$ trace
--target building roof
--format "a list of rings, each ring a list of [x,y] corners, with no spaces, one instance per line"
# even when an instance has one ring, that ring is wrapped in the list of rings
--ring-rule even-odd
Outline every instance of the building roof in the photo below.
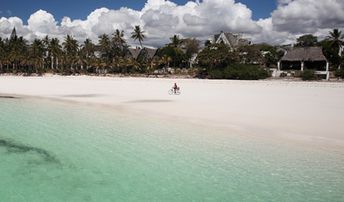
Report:
[[[228,45],[232,47],[237,47],[241,46],[250,45],[250,41],[241,37],[243,36],[239,34],[227,33],[222,32],[219,34],[214,35],[214,43],[220,43],[221,41]]]
[[[322,51],[321,47],[297,47],[287,51],[287,53],[282,57],[281,61],[327,61],[327,60]]]
[[[136,60],[140,58],[142,59],[142,56],[145,60],[147,59],[149,60],[153,58],[155,55],[157,51],[157,49],[153,49],[145,47],[143,49],[139,48],[129,48],[130,56]]]
[[[148,52],[147,53],[148,59],[152,59],[155,55],[157,51],[157,49],[146,48],[142,49]]]
[[[129,48],[129,51],[132,57],[136,60],[139,55],[141,51],[141,49],[139,48]]]

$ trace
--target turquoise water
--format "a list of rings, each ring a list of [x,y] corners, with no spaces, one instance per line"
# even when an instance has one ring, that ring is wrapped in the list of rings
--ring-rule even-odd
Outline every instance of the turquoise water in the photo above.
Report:
[[[291,201],[344,201],[344,149],[329,149],[252,137],[226,133],[207,128],[198,127],[165,121],[134,114],[129,115],[117,110],[79,104],[30,99],[0,99],[0,201],[137,201]]]

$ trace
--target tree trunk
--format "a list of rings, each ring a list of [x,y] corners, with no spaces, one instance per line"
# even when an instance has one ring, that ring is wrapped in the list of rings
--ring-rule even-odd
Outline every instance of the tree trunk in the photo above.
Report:
[[[53,66],[54,61],[54,57],[52,55],[51,57],[51,69],[55,68]]]
[[[38,73],[37,65],[38,66],[37,62],[36,61],[34,65],[35,65],[34,69],[35,67],[35,73]]]
[[[340,60],[342,60],[341,55],[342,57],[342,50],[343,46],[342,48],[340,45],[338,54],[340,58]],[[341,68],[341,62],[343,61],[340,61],[338,68],[339,71]]]
[[[16,68],[16,62],[13,62],[12,73],[14,73]]]

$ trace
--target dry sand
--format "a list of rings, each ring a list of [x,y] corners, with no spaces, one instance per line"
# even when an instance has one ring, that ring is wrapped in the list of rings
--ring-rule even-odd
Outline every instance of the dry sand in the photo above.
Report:
[[[260,136],[270,135],[290,138],[301,138],[331,141],[344,143],[344,83],[316,82],[262,81],[231,81],[184,79],[162,79],[95,77],[84,76],[72,77],[51,76],[39,77],[28,77],[0,76],[0,95],[16,95],[35,96],[73,101],[111,105],[125,111],[139,113],[145,116],[156,116],[185,121],[230,131],[241,131]],[[176,81],[181,88],[181,95],[169,95],[168,91]]]

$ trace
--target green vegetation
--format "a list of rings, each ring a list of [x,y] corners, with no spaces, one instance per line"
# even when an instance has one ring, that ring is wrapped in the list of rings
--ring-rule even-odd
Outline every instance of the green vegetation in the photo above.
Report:
[[[301,36],[297,39],[297,43],[296,46],[302,47],[306,47],[317,46],[318,44],[318,39],[317,37],[310,34],[309,34]]]
[[[186,55],[180,49],[173,46],[167,46],[158,50],[157,55],[158,56],[165,59],[166,61],[162,62],[169,67],[171,65],[174,67],[180,67],[185,66],[184,62],[187,60]]]
[[[222,69],[218,69],[210,70],[209,73],[209,78],[214,79],[226,79],[245,80],[254,80],[265,79],[269,77],[270,75],[268,71],[258,66],[242,64],[233,64],[221,70]]]
[[[312,80],[316,80],[318,79],[316,75],[314,70],[312,70],[306,69],[308,70],[304,70],[301,74],[301,76],[302,80],[307,81]]]
[[[138,74],[152,73],[157,70],[173,68],[175,73],[179,67],[185,69],[191,67],[190,63],[191,59],[199,50],[199,42],[194,39],[180,39],[178,35],[171,37],[171,43],[155,51],[143,47],[142,43],[145,38],[144,32],[139,26],[135,26],[131,35],[132,39],[140,41],[141,49],[130,50],[124,37],[124,32],[120,30],[116,30],[112,35],[103,34],[99,36],[96,43],[89,39],[85,39],[84,43],[79,43],[73,36],[67,35],[61,42],[59,39],[46,37],[42,39],[36,39],[31,43],[18,36],[14,28],[11,35],[8,39],[0,39],[0,73],[9,73],[31,75],[29,74],[55,73],[66,75],[75,74],[131,74],[140,73]],[[132,51],[136,51],[138,55],[135,55]],[[194,74],[195,69],[191,70]]]
[[[336,70],[335,75],[336,77],[344,79],[344,69],[338,69],[340,70]]]
[[[332,30],[334,31],[329,32],[329,36],[324,40],[320,42],[321,47],[322,46],[324,54],[330,63],[330,65],[332,68],[332,70],[334,70],[338,69],[339,66],[343,64],[343,58],[340,54],[340,49],[344,44],[343,40],[344,38],[344,34],[343,36],[342,32],[337,29]]]
[[[205,77],[213,79],[228,79],[251,80],[263,79],[267,78],[271,75],[265,68],[270,66],[272,62],[277,62],[280,56],[276,50],[276,49],[271,46],[264,44],[240,47],[239,49],[233,50],[223,44],[218,44],[214,45],[210,45],[203,50],[203,51],[199,53],[198,58],[199,65],[203,70],[199,76],[200,77]]]
[[[129,48],[124,36],[124,31],[116,30],[111,35],[101,34],[96,42],[86,38],[82,43],[69,34],[61,40],[47,36],[42,39],[35,39],[30,43],[21,37],[13,30],[9,38],[4,39],[0,38],[0,73],[11,73],[28,75],[32,74],[55,73],[67,75],[76,74],[165,74],[182,72],[183,75],[191,72],[201,78],[228,79],[263,79],[271,76],[267,68],[276,68],[278,62],[284,54],[278,47],[267,44],[259,44],[249,45],[232,48],[223,44],[213,44],[209,41],[205,42],[205,46],[200,53],[200,42],[195,39],[183,39],[178,35],[174,35],[170,38],[170,42],[153,53],[151,49],[143,48],[142,43],[146,36],[140,26],[134,26],[130,36],[134,40],[139,42],[141,47],[135,50]],[[320,45],[323,49],[324,54],[330,63],[331,70],[336,70],[343,64],[344,58],[340,53],[340,48],[344,45],[342,32],[335,28],[325,40],[318,42],[317,37],[309,34],[298,37],[296,46],[306,47]],[[295,73],[294,76],[301,77],[306,80],[315,79],[314,72],[305,71],[304,73]],[[343,70],[338,70],[334,75],[343,78]]]
[[[199,48],[199,44],[197,40],[195,39],[180,39],[179,35],[175,35],[169,39],[172,41],[164,47],[161,48],[157,50],[156,56],[160,59],[158,67],[160,68],[165,67],[183,68],[187,68],[190,67],[190,60],[194,54],[198,53]]]
[[[131,38],[135,40],[138,40],[140,44],[141,48],[143,48],[142,43],[142,42],[144,39],[145,38],[144,31],[143,32],[138,24],[136,27],[135,25],[134,31],[132,33]]]
[[[202,68],[204,68],[208,70],[210,69],[219,68],[223,68],[233,63],[235,63],[240,60],[238,53],[236,52],[231,51],[226,45],[222,44],[216,44],[207,47],[201,51],[198,55],[197,60],[198,58],[198,65]]]

